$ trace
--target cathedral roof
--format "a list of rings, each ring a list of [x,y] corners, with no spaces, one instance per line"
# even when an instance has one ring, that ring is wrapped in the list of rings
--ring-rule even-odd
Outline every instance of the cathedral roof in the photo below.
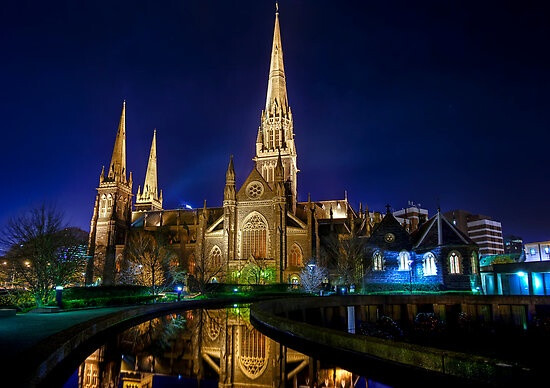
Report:
[[[463,233],[444,217],[442,213],[439,211],[411,235],[415,249],[422,248],[428,249],[436,246],[447,245],[472,245],[476,243]]]

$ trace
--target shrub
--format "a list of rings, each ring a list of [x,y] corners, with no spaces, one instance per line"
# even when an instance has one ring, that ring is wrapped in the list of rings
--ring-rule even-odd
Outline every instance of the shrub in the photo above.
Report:
[[[434,337],[439,337],[443,332],[445,328],[444,323],[440,320],[432,313],[418,313],[415,318],[413,326],[413,332],[416,336],[427,339]]]
[[[387,339],[399,339],[403,337],[403,332],[398,324],[391,318],[387,316],[383,316],[378,319],[376,323],[372,324],[373,323],[362,322],[360,325],[359,332],[364,335],[380,338]]]
[[[108,286],[86,287],[78,287],[68,288],[63,290],[63,299],[66,300],[86,299],[99,298],[106,298],[126,296],[135,296],[148,295],[150,292],[150,288],[145,286],[129,285],[119,285],[115,286]]]

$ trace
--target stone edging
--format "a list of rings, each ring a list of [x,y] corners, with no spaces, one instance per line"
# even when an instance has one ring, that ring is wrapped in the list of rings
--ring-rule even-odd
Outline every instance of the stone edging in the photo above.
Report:
[[[357,335],[292,320],[276,314],[311,307],[317,307],[322,300],[326,301],[328,306],[346,306],[346,297],[331,297],[329,298],[296,298],[291,301],[273,300],[256,303],[252,305],[250,315],[252,323],[259,329],[273,334],[278,333],[284,338],[291,338],[325,351],[330,349],[337,350],[354,357],[363,355],[367,359],[372,358],[387,361],[411,368],[421,369],[441,375],[487,384],[504,384],[529,372],[529,370],[498,359],[444,350],[413,344]]]

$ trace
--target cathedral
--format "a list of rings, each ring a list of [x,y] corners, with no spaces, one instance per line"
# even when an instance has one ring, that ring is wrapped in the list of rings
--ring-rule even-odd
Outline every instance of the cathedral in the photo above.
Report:
[[[299,274],[311,258],[322,257],[323,242],[332,235],[338,240],[354,237],[361,238],[373,249],[365,249],[364,267],[378,272],[377,280],[383,283],[392,279],[383,276],[391,266],[382,264],[379,257],[381,250],[373,248],[378,240],[368,241],[372,234],[379,235],[386,226],[382,219],[390,220],[389,213],[385,216],[360,207],[358,213],[350,206],[346,195],[341,199],[314,201],[299,202],[297,198],[299,169],[292,113],[287,93],[279,17],[276,11],[265,107],[262,111],[256,141],[253,167],[241,186],[237,188],[232,156],[228,161],[222,207],[204,207],[200,209],[164,209],[162,191],[158,188],[156,154],[156,132],[153,136],[145,179],[133,195],[133,178],[126,167],[125,101],[123,105],[109,168],[101,171],[91,222],[88,254],[90,258],[86,275],[86,283],[116,284],[129,234],[133,230],[143,230],[155,233],[161,231],[169,236],[171,247],[177,254],[177,258],[169,265],[178,266],[191,275],[206,277],[210,282],[244,283],[251,280],[242,278],[244,269],[252,263],[261,270],[256,283],[299,283]],[[393,231],[382,234],[403,236],[400,249],[407,249],[414,262],[398,268],[404,275],[397,278],[399,283],[406,279],[410,268],[418,268],[422,276],[423,258],[415,255],[410,226],[395,221],[388,224]],[[459,242],[463,245],[452,251],[468,258],[476,245],[460,236]],[[436,282],[444,284],[446,280],[442,275],[449,265],[448,258],[442,257],[432,263],[440,267]],[[468,264],[455,274],[465,278],[455,283],[461,288],[469,288],[467,280],[473,273]],[[385,242],[387,253],[391,251],[391,240]],[[403,229],[396,233],[395,228]]]

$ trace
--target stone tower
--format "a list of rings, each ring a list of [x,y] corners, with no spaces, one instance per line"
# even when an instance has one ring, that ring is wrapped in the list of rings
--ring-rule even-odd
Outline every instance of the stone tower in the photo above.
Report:
[[[254,158],[258,170],[271,187],[274,187],[275,179],[275,170],[279,153],[283,164],[285,192],[288,208],[295,213],[297,197],[297,156],[294,138],[292,113],[288,101],[286,86],[286,80],[283,61],[283,56],[279,23],[279,14],[277,10],[275,17],[275,23],[266,101],[265,108],[261,114],[261,121],[258,131],[256,145],[256,154]]]
[[[132,189],[132,173],[127,179],[126,160],[126,134],[125,115],[126,105],[123,101],[122,111],[114,146],[111,161],[107,173],[102,168],[90,227],[88,255],[90,259],[86,274],[86,282],[89,284],[101,278],[101,283],[107,285],[114,284],[117,259],[122,252],[130,226]]]
[[[162,205],[163,199],[161,190],[159,195],[157,179],[157,166],[156,143],[156,128],[154,131],[147,168],[145,179],[142,193],[140,185],[138,188],[135,204],[135,211],[151,211],[162,210]]]

